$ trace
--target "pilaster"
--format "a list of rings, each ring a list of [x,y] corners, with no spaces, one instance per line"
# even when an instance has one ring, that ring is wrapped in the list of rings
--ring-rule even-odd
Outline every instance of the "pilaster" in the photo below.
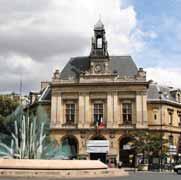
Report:
[[[78,126],[79,128],[83,128],[85,123],[85,107],[84,104],[85,104],[84,100],[85,102],[84,95],[85,94],[81,93],[79,94],[78,109]]]
[[[119,125],[119,121],[120,113],[118,103],[118,96],[117,92],[114,92],[113,95],[113,127],[117,127],[118,123]]]
[[[148,127],[147,118],[147,98],[145,93],[141,92],[139,92],[138,94],[137,92],[136,99],[136,127],[139,128],[146,128]]]
[[[113,107],[113,97],[112,93],[109,92],[107,95],[107,128],[111,128],[113,124],[113,118],[114,114]]]
[[[83,127],[88,128],[89,128],[91,123],[91,119],[92,121],[91,116],[91,109],[90,100],[89,93],[86,93],[84,98],[85,100],[85,126]]]

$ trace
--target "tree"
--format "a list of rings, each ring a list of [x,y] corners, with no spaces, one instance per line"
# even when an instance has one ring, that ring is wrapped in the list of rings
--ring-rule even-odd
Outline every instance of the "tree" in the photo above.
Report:
[[[142,154],[143,156],[143,162],[145,158],[149,160],[151,158],[155,156],[156,157],[160,157],[161,155],[161,148],[162,150],[162,158],[165,156],[168,151],[168,145],[167,147],[168,141],[168,140],[164,138],[163,133],[150,131],[146,130],[139,130],[135,131],[130,131],[129,134],[132,138],[133,136],[133,142],[136,152],[136,154]],[[161,142],[162,140],[162,144]]]
[[[9,116],[16,110],[19,105],[19,103],[18,99],[13,99],[8,96],[4,95],[1,95],[0,98],[0,132],[9,134],[10,132],[11,126],[11,122],[7,120],[9,120],[9,118],[6,118]]]
[[[0,98],[0,115],[3,117],[5,117],[9,115],[13,112],[14,112],[17,107],[18,107],[19,103],[17,99],[13,99],[8,96],[4,95],[1,95]]]

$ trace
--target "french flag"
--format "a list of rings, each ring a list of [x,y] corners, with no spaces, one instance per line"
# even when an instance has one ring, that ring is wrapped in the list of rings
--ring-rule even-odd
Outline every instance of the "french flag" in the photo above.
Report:
[[[99,128],[104,128],[105,127],[105,123],[103,121],[103,117],[101,117],[99,125]]]

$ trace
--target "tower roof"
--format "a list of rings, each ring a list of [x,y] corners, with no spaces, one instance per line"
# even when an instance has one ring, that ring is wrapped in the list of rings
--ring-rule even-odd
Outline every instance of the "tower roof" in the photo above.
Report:
[[[94,28],[94,30],[104,30],[104,25],[101,20],[100,18],[95,25]]]

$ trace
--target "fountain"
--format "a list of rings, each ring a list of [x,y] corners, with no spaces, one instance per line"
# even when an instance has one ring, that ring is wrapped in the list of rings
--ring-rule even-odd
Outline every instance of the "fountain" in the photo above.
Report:
[[[66,176],[72,174],[75,176],[80,175],[80,173],[84,174],[88,172],[87,170],[96,170],[107,169],[107,165],[106,165],[99,161],[85,160],[67,160],[69,155],[71,151],[69,146],[65,144],[63,146],[59,145],[56,141],[49,136],[50,132],[49,127],[49,121],[46,114],[41,106],[37,110],[36,116],[35,116],[27,112],[25,114],[22,110],[22,107],[18,107],[18,109],[10,116],[8,120],[14,122],[14,127],[10,135],[1,135],[0,140],[0,174],[8,176],[35,176],[39,175],[50,176],[50,175],[54,176]],[[94,171],[91,172],[95,173]]]
[[[7,159],[66,159],[66,156],[64,152],[62,152],[61,147],[60,145],[57,145],[55,140],[50,138],[49,135],[49,122],[46,114],[43,110],[42,107],[38,107],[37,114],[37,116],[29,115],[29,113],[22,113],[21,107],[18,107],[18,109],[11,117],[15,117],[14,124],[14,132],[11,132],[11,136],[9,138],[11,143],[7,142],[7,137],[8,136],[4,135],[0,137],[6,137],[5,139],[1,138],[0,141],[0,156]]]

